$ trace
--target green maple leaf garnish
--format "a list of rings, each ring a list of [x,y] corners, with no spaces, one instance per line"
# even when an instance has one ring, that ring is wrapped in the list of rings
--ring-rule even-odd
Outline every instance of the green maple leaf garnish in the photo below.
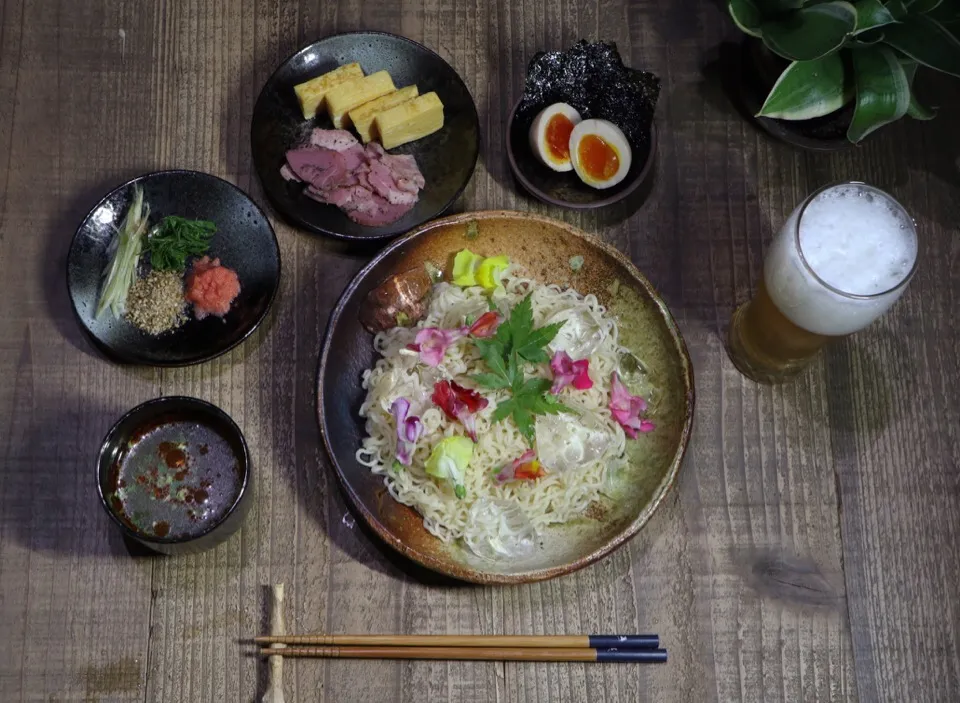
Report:
[[[523,364],[540,364],[549,362],[550,357],[545,348],[556,336],[564,322],[534,328],[531,295],[530,293],[513,308],[509,319],[501,323],[493,337],[473,340],[490,372],[478,374],[472,377],[477,384],[490,390],[509,389],[512,397],[499,403],[493,414],[493,422],[499,422],[511,416],[530,446],[534,445],[535,437],[534,423],[536,415],[555,414],[574,411],[561,403],[549,392],[552,382],[548,379],[537,377],[525,378]]]

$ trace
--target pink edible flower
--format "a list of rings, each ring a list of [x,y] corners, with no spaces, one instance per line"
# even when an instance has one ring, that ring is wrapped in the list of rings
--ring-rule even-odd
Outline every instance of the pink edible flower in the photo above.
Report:
[[[504,317],[500,313],[493,311],[489,311],[480,316],[473,324],[468,327],[463,329],[464,333],[474,337],[483,338],[492,337],[496,332],[498,327],[503,321]]]
[[[534,450],[528,449],[523,455],[501,469],[495,479],[500,483],[516,480],[535,480],[547,474],[546,471],[537,459]]]
[[[608,407],[616,421],[620,424],[627,436],[633,439],[637,437],[638,432],[651,432],[655,427],[651,421],[640,418],[640,413],[646,411],[647,405],[643,397],[631,395],[615,371],[612,375],[611,400]]]
[[[554,380],[550,392],[557,395],[562,389],[571,384],[578,390],[588,390],[594,385],[588,373],[589,359],[573,361],[566,351],[561,350],[555,353],[550,363],[554,376]]]
[[[407,466],[411,464],[413,449],[423,430],[423,426],[419,417],[415,416],[408,417],[410,402],[404,398],[397,398],[391,406],[391,413],[397,422],[397,440],[396,457],[400,464]]]
[[[444,380],[435,383],[432,399],[435,404],[442,409],[449,419],[458,421],[463,425],[473,442],[477,442],[476,427],[474,414],[487,407],[488,401],[476,391],[465,388],[451,381]]]
[[[415,351],[419,352],[421,361],[429,366],[436,367],[442,362],[447,348],[458,340],[463,334],[458,330],[446,330],[438,328],[424,328],[417,333],[415,340]]]

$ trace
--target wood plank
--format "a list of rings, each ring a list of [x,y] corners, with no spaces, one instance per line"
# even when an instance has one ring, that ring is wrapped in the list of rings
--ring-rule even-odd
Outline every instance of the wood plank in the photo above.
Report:
[[[670,665],[655,667],[392,661],[371,667],[350,661],[288,662],[285,680],[289,700],[723,701],[960,700],[960,613],[953,597],[960,568],[959,405],[954,397],[960,245],[956,236],[959,139],[950,117],[960,109],[954,83],[939,89],[945,113],[931,124],[900,122],[857,150],[827,155],[799,152],[766,139],[734,111],[705,68],[723,41],[739,38],[719,7],[646,0],[322,2],[262,0],[59,3],[7,0],[0,13],[0,352],[0,633],[0,700],[249,700],[264,687],[264,669],[241,641],[266,627],[267,584],[285,581],[290,631],[545,633],[655,630],[671,651]],[[264,202],[249,156],[249,120],[260,87],[279,62],[307,40],[361,27],[400,32],[436,50],[463,75],[481,113],[482,155],[474,178],[455,209],[504,208],[549,213],[599,235],[629,254],[664,295],[681,324],[696,368],[698,404],[694,438],[677,488],[631,545],[591,568],[547,583],[508,588],[475,588],[439,583],[393,555],[355,522],[338,489],[316,431],[313,377],[326,320],[341,290],[369,256],[295,230],[273,217],[285,265],[280,295],[264,326],[242,346],[214,362],[179,370],[129,370],[95,356],[73,320],[62,282],[67,242],[80,218],[104,191],[138,172],[172,166],[206,170],[229,179]],[[796,382],[776,389],[756,387],[738,375],[723,352],[722,337],[729,315],[757,286],[766,242],[798,201],[825,181],[861,178],[891,190],[919,220],[922,266],[903,301],[876,325],[832,349]],[[525,66],[537,50],[564,48],[580,38],[615,40],[629,63],[661,75],[659,167],[646,203],[587,213],[556,210],[517,191],[504,156],[506,118],[520,94]],[[224,407],[245,430],[255,463],[257,500],[242,533],[210,553],[175,559],[131,557],[101,512],[90,486],[91,458],[114,417],[146,398],[169,393],[196,395]]]

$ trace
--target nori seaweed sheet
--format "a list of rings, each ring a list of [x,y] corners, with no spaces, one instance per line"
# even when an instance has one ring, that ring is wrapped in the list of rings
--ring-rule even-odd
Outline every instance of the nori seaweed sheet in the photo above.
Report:
[[[534,56],[528,67],[524,92],[515,119],[528,125],[540,110],[553,103],[566,102],[576,109],[584,119],[593,118],[606,119],[620,127],[635,150],[648,145],[648,138],[661,84],[660,78],[649,72],[631,69],[624,65],[614,43],[578,41],[570,50],[562,52],[540,52]]]

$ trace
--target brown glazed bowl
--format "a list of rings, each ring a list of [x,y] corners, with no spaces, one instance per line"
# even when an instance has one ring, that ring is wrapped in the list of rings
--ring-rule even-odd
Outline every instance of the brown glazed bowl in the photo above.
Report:
[[[344,492],[367,523],[389,545],[419,564],[457,579],[486,584],[530,583],[568,573],[599,560],[626,542],[641,529],[664,498],[676,478],[690,436],[694,405],[693,373],[687,350],[673,317],[647,279],[617,249],[565,223],[528,213],[492,211],[460,214],[427,223],[388,246],[359,273],[344,292],[330,318],[318,368],[318,417],[323,441]],[[381,479],[355,460],[365,429],[358,411],[366,393],[361,388],[361,373],[376,362],[372,335],[362,327],[357,316],[366,294],[390,275],[432,262],[447,271],[453,255],[466,246],[480,255],[506,254],[542,282],[574,287],[583,294],[594,293],[620,323],[620,342],[642,361],[657,392],[650,415],[658,427],[639,442],[628,442],[628,465],[611,487],[616,498],[605,509],[591,510],[575,523],[548,528],[540,533],[540,548],[524,560],[486,561],[456,544],[446,544],[425,530],[420,514],[393,500]],[[578,255],[585,259],[577,273],[570,268],[570,258]],[[468,222],[476,220],[478,237],[467,240]]]

